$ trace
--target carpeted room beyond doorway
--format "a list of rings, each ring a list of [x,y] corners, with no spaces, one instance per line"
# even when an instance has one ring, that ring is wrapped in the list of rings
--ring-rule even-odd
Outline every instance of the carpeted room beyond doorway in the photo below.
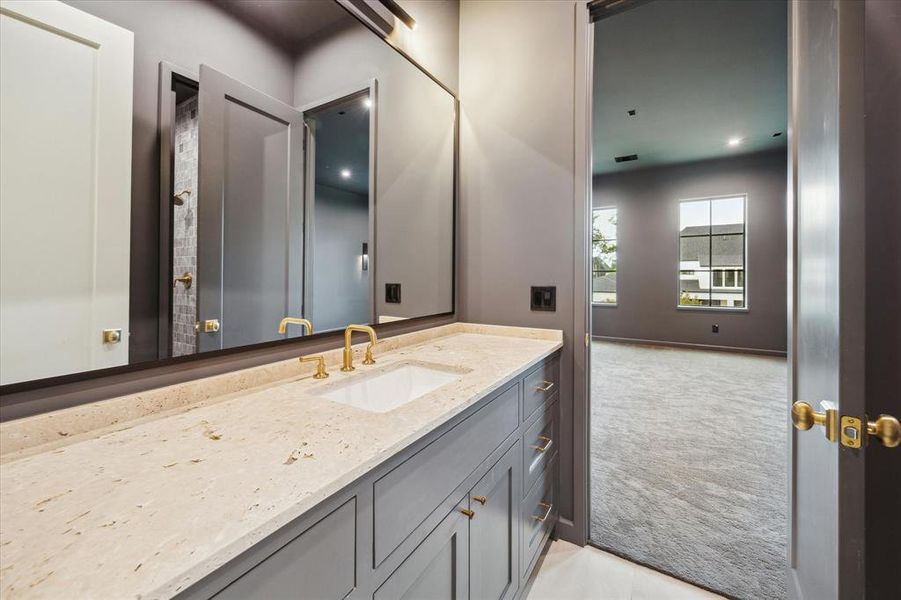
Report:
[[[786,594],[784,579],[786,554],[786,359],[735,353],[594,341],[592,345],[591,422],[591,539],[595,544],[631,559],[716,591],[740,598],[781,600]]]

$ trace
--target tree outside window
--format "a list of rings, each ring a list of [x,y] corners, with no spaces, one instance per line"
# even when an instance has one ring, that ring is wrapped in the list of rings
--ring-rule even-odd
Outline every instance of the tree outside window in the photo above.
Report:
[[[592,273],[592,302],[598,304],[617,305],[617,209],[613,207],[593,208],[592,219],[592,253],[591,257]]]

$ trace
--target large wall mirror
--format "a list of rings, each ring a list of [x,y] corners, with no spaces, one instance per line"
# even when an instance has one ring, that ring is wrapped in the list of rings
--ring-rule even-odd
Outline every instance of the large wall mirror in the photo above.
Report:
[[[453,312],[456,101],[455,97],[336,2],[325,0],[235,0],[0,2],[0,203],[0,384],[5,385],[268,343],[310,334],[303,325],[278,326],[286,316],[310,320],[316,333],[343,328],[350,323],[378,323]]]

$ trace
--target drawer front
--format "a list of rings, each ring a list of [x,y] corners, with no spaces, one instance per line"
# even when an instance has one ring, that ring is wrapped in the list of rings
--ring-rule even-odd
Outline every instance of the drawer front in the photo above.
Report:
[[[522,493],[523,497],[531,489],[537,479],[557,454],[559,437],[558,418],[558,408],[559,404],[555,399],[549,408],[544,411],[539,411],[534,420],[528,427],[523,437],[523,480]]]
[[[556,358],[540,365],[525,376],[523,390],[523,405],[522,416],[524,421],[529,419],[537,409],[545,405],[557,394],[559,387],[559,359]]]
[[[356,503],[353,498],[322,519],[257,565],[216,595],[215,599],[278,598],[297,597],[301,592],[304,597],[323,599],[340,599],[348,595],[355,587],[355,511]]]
[[[556,459],[544,471],[523,501],[521,507],[521,565],[523,577],[529,573],[540,550],[557,519],[558,509],[555,503],[556,484]]]
[[[375,482],[373,486],[374,533],[374,564],[378,565],[432,513],[518,426],[518,408],[519,388],[518,384],[507,389],[486,405]]]

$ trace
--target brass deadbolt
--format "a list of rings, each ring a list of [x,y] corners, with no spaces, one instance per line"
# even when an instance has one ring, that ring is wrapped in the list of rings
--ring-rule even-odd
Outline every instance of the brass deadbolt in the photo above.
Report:
[[[119,327],[115,329],[106,329],[102,330],[102,342],[105,344],[116,344],[122,341],[122,331]]]

